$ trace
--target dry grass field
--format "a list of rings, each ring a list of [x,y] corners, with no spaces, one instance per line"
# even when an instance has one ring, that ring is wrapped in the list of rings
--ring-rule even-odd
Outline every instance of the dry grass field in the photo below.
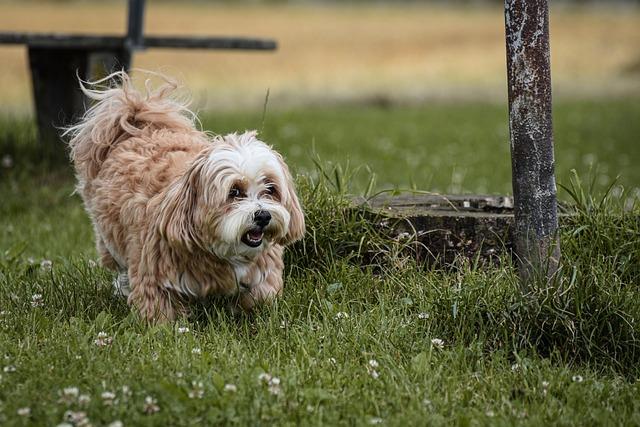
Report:
[[[409,102],[436,99],[502,100],[506,91],[503,16],[499,8],[462,9],[415,5],[391,6],[242,6],[195,4],[175,4],[149,4],[147,12],[146,31],[151,34],[212,35],[245,35],[271,37],[279,41],[279,50],[274,53],[247,53],[212,51],[151,50],[136,56],[136,67],[165,71],[182,79],[191,87],[197,107],[236,109],[246,107],[261,107],[269,87],[271,108],[301,104],[362,100],[387,100]],[[640,94],[640,8],[609,8],[571,9],[556,7],[551,12],[552,66],[556,97],[581,97],[631,95]],[[51,4],[7,2],[0,4],[0,31],[57,31],[107,33],[124,33],[126,13],[124,2]],[[30,96],[27,56],[24,47],[0,46],[2,110],[28,111]]]

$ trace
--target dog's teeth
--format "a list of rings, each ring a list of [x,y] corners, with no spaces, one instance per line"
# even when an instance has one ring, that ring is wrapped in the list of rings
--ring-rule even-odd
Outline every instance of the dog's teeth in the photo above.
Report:
[[[253,241],[258,241],[262,239],[263,235],[263,233],[261,232],[251,232],[247,233],[247,235],[248,238]]]

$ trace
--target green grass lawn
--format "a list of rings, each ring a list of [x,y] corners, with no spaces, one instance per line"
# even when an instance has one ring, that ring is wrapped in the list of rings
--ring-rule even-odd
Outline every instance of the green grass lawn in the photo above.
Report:
[[[482,267],[461,259],[452,269],[419,268],[348,208],[345,193],[365,190],[373,170],[377,176],[376,189],[416,187],[433,191],[509,193],[510,184],[505,108],[487,105],[443,105],[401,109],[347,108],[267,113],[263,137],[277,147],[300,174],[299,189],[307,212],[308,238],[288,251],[284,299],[249,316],[232,317],[216,299],[200,303],[193,317],[171,325],[150,327],[140,322],[110,290],[112,274],[95,265],[91,230],[67,168],[39,163],[32,127],[23,120],[4,119],[0,124],[0,156],[11,154],[13,167],[0,169],[0,406],[0,425],[56,425],[66,421],[80,425],[83,412],[93,425],[106,425],[118,419],[127,425],[277,424],[282,425],[454,425],[640,425],[640,296],[640,206],[632,204],[640,186],[639,101],[631,100],[558,104],[555,113],[557,168],[560,181],[568,185],[571,168],[596,180],[576,202],[578,214],[562,228],[563,264],[554,288],[535,286],[525,296],[520,292],[512,263],[505,259],[502,266]],[[226,114],[204,117],[204,127],[220,132],[261,126],[261,114]],[[360,246],[361,251],[386,250],[385,265],[364,266],[350,248]],[[347,186],[344,179],[347,160],[353,169],[365,164]],[[604,199],[597,197],[618,173],[621,180]],[[331,179],[324,178],[313,165],[317,157]],[[335,173],[332,163],[342,165],[343,173]],[[589,176],[592,162],[598,170]]]
[[[437,105],[420,108],[403,108],[381,109],[360,107],[295,111],[288,113],[267,113],[263,126],[262,115],[223,114],[206,117],[203,121],[204,127],[221,133],[246,128],[263,129],[264,138],[285,154],[290,163],[303,173],[314,172],[313,158],[345,164],[349,162],[353,167],[367,167],[377,176],[377,189],[412,188],[448,193],[511,194],[511,169],[506,105],[459,104]],[[573,168],[583,176],[595,176],[599,189],[604,188],[619,175],[625,187],[640,189],[640,99],[557,103],[554,110],[554,131],[558,182],[567,184]],[[364,189],[371,173],[363,169],[355,180],[356,188]]]

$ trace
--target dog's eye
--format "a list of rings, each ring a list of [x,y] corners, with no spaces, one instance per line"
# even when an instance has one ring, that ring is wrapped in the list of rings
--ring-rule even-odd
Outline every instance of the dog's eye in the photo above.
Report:
[[[268,184],[266,187],[265,192],[266,195],[273,197],[277,197],[278,193],[276,186],[272,184]]]
[[[233,187],[230,191],[228,197],[231,199],[239,198],[241,195],[241,191],[237,187]]]

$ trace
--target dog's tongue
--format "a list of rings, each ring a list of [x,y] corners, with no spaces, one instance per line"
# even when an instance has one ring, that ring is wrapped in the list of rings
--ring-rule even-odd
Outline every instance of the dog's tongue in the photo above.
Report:
[[[263,236],[263,232],[259,230],[252,230],[248,232],[250,239],[255,240],[253,241],[261,240]]]

